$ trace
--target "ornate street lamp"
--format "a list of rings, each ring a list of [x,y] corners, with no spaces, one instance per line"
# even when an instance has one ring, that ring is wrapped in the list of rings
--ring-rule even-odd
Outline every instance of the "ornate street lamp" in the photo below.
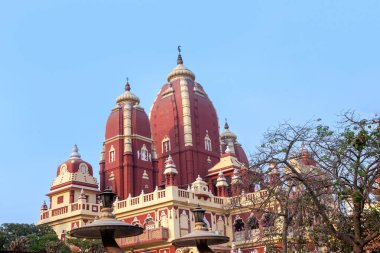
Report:
[[[99,193],[100,197],[103,207],[104,208],[112,208],[113,203],[116,196],[116,194],[112,192],[112,190],[108,188],[107,187],[100,195]]]
[[[70,236],[79,238],[98,239],[102,239],[105,251],[108,253],[124,253],[116,242],[114,238],[120,238],[127,237],[136,236],[143,233],[143,228],[132,225],[122,221],[116,220],[115,215],[112,213],[113,209],[112,207],[116,194],[109,189],[104,190],[100,195],[103,206],[101,210],[101,214],[99,218],[93,222],[82,227],[74,229],[70,231]]]
[[[204,222],[204,218],[205,210],[201,208],[198,203],[198,206],[194,209],[192,211],[194,215],[195,223],[195,227],[193,232],[172,241],[172,244],[178,247],[196,247],[200,253],[213,253],[213,251],[207,246],[211,245],[215,245],[225,243],[229,241],[229,237],[215,234],[211,232],[209,232],[206,223]]]

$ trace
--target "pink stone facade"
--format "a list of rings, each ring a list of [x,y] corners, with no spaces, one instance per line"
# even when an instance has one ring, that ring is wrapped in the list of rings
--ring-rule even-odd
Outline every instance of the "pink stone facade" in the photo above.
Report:
[[[130,83],[126,84],[124,92],[118,97],[105,125],[104,139],[100,162],[100,177],[99,184],[93,174],[92,165],[82,160],[75,145],[69,160],[61,164],[57,170],[57,175],[47,195],[50,203],[42,203],[38,224],[50,224],[60,237],[64,238],[69,230],[92,222],[99,213],[101,207],[97,195],[106,188],[110,188],[118,195],[113,208],[116,218],[144,228],[144,233],[136,237],[118,239],[119,245],[127,252],[176,253],[190,253],[184,249],[177,249],[170,244],[172,240],[191,232],[194,226],[194,218],[191,210],[199,204],[206,210],[205,221],[210,230],[230,237],[230,242],[214,248],[216,252],[230,252],[259,253],[265,252],[265,233],[269,226],[274,227],[263,213],[252,212],[246,207],[235,209],[229,208],[236,203],[258,202],[266,197],[267,192],[264,188],[264,180],[260,180],[260,185],[249,185],[246,181],[249,166],[246,153],[226,122],[224,126],[224,130],[220,131],[217,112],[205,90],[195,79],[195,74],[183,66],[182,55],[178,55],[177,66],[168,74],[168,82],[161,87],[151,109],[149,118],[145,110],[139,105],[140,99],[131,92]],[[307,166],[314,165],[307,151],[303,151],[300,163]],[[278,176],[274,173],[266,184],[275,185]]]

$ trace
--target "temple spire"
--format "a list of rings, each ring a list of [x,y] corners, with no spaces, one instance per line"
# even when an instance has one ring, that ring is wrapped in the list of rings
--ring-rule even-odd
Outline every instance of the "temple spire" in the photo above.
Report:
[[[181,54],[181,47],[180,44],[177,48],[178,52],[177,65],[182,64],[183,64],[183,60]]]
[[[225,128],[226,130],[229,129],[229,124],[228,126],[227,117],[225,120],[224,130]]]
[[[126,80],[127,80],[125,87],[126,92],[127,91],[131,91],[130,90],[129,78],[127,76]]]
[[[70,159],[80,159],[81,157],[78,151],[78,148],[76,144],[73,146],[72,152],[70,156]]]

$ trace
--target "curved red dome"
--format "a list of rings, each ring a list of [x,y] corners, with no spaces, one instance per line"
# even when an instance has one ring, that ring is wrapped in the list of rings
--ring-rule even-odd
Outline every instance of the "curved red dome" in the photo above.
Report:
[[[139,106],[139,98],[131,92],[129,82],[125,87],[125,92],[116,99],[116,106],[111,112],[106,124],[105,137],[100,165],[100,187],[102,191],[109,186],[122,200],[130,194],[135,196],[143,190],[154,190],[153,181],[154,176],[153,167],[153,160],[155,156],[152,146],[151,134],[149,118],[143,108]]]
[[[249,162],[246,154],[240,143],[238,143],[236,134],[230,131],[229,126],[227,122],[225,122],[224,129],[220,136],[221,140],[221,146],[223,155],[226,151],[227,145],[229,148],[231,153],[237,157],[239,161],[243,163],[247,166],[249,165]]]
[[[235,148],[236,156],[240,162],[244,163],[247,167],[248,169],[249,163],[249,162],[246,154],[240,143],[235,143]]]
[[[137,96],[130,92],[130,85],[131,84],[127,83],[125,92],[117,98],[117,104],[115,108],[111,111],[110,115],[107,120],[106,126],[105,137],[106,140],[120,136],[125,135],[135,134],[140,135],[144,137],[151,138],[150,125],[149,119],[146,113],[143,108],[139,104],[139,99]],[[124,131],[131,131],[125,134]],[[128,110],[126,113],[126,108]]]
[[[82,164],[86,165],[87,169],[89,175],[93,176],[93,171],[92,167],[88,162],[84,161],[81,159],[78,159],[74,160],[68,160],[60,165],[57,169],[57,177],[60,173],[61,175],[61,170],[66,167],[66,171],[72,173],[77,173],[81,167]],[[62,166],[65,165],[67,166]]]
[[[108,139],[112,137],[117,136],[122,134],[122,130],[123,128],[121,127],[122,119],[122,108],[119,106],[112,110],[107,120],[106,127],[105,135],[105,139]]]
[[[154,143],[157,151],[159,176],[163,174],[164,159],[171,155],[179,171],[178,176],[179,185],[184,185],[192,183],[198,175],[204,177],[209,169],[219,161],[220,155],[218,120],[216,111],[211,101],[202,86],[194,80],[195,76],[191,71],[184,67],[181,56],[179,54],[178,65],[168,74],[168,83],[164,84],[160,90],[153,104],[150,114],[150,119]]]
[[[51,190],[54,191],[67,187],[75,185],[82,187],[87,187],[98,190],[98,184],[97,180],[93,175],[93,170],[91,165],[87,162],[81,159],[78,149],[77,145],[74,145],[72,152],[69,159],[60,165],[57,169],[57,173],[56,177],[51,186]]]
[[[81,169],[82,169],[84,173],[86,169],[86,173],[92,176],[93,176],[93,170],[91,165],[87,162],[81,159],[81,157],[78,151],[78,149],[77,145],[74,145],[72,152],[70,156],[70,159],[59,165],[57,169],[57,176],[63,173],[67,172],[72,173],[76,173]]]
[[[133,106],[132,119],[132,133],[138,135],[143,136],[149,138],[151,138],[151,132],[149,119],[146,113],[143,108],[138,105]]]

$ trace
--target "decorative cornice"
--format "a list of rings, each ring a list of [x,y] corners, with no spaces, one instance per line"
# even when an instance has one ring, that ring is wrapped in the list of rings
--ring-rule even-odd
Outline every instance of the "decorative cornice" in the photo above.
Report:
[[[82,183],[80,182],[76,182],[70,181],[72,182],[67,182],[60,185],[55,186],[51,187],[50,191],[46,194],[47,196],[61,192],[71,189],[75,188],[76,189],[84,189],[96,192],[99,192],[98,187],[98,185]]]
[[[188,69],[182,64],[179,64],[168,74],[167,79],[170,83],[171,82],[174,80],[182,77],[183,78],[188,78],[194,81],[195,79],[195,75],[192,71]]]
[[[135,134],[131,134],[133,135],[117,135],[108,139],[107,138],[104,142],[104,144],[107,144],[116,140],[126,138],[130,138],[142,140],[147,142],[151,143],[153,142],[151,138],[150,138]]]

